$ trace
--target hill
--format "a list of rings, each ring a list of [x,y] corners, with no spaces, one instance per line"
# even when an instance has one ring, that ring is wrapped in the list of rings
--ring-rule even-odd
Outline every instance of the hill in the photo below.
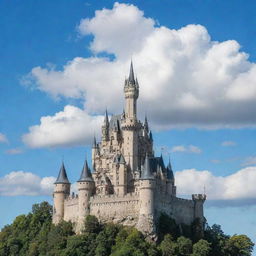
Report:
[[[125,227],[111,223],[105,224],[101,224],[95,216],[87,216],[84,223],[84,228],[82,234],[76,235],[73,231],[72,223],[63,221],[56,226],[52,224],[52,206],[46,202],[33,205],[32,210],[29,214],[17,216],[13,223],[4,227],[0,233],[0,255],[3,256],[103,256],[203,256],[250,256],[254,245],[250,239],[245,235],[239,235],[229,236],[224,233],[219,225],[207,226],[202,238],[202,230],[199,229],[196,221],[190,226],[180,226],[176,225],[175,221],[168,216],[163,214],[159,219],[157,227],[158,229],[158,239],[157,243],[152,242],[145,238],[142,233],[132,227]]]

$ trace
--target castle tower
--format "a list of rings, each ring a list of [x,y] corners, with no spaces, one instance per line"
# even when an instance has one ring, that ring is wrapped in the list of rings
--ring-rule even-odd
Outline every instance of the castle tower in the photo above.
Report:
[[[194,194],[192,195],[192,199],[194,202],[194,219],[197,219],[197,217],[200,221],[202,226],[204,226],[205,222],[204,214],[203,209],[203,205],[206,199],[206,195],[204,194]]]
[[[135,81],[133,68],[133,64],[131,61],[129,77],[125,81],[124,91],[125,95],[125,116],[130,119],[136,120],[137,116],[137,101],[139,94],[139,87],[137,79]]]
[[[90,211],[89,203],[91,195],[92,195],[94,187],[94,183],[90,170],[88,166],[87,160],[86,159],[79,179],[77,182],[78,190],[78,213],[79,217],[78,224],[78,230],[81,230],[81,228],[84,222],[85,216],[89,215]]]
[[[176,189],[174,176],[170,160],[169,158],[169,162],[167,168],[167,194],[172,196],[176,196]]]
[[[64,203],[65,199],[69,196],[70,192],[70,183],[68,179],[65,167],[63,161],[62,164],[56,181],[55,181],[53,197],[54,204],[53,213],[53,222],[54,224],[58,224],[64,217]]]
[[[106,109],[104,123],[102,127],[102,141],[108,141],[109,139],[109,122],[108,113]]]
[[[145,116],[144,127],[145,134],[149,135],[148,134],[149,130],[148,119],[147,121],[147,116]]]
[[[137,113],[137,101],[139,94],[139,87],[137,79],[134,78],[133,63],[131,62],[129,78],[125,80],[124,92],[125,96],[125,117],[122,122],[122,126],[124,142],[124,147],[123,151],[124,157],[126,161],[130,166],[133,171],[136,171],[138,167],[138,130]]]
[[[98,149],[98,146],[96,141],[96,137],[94,135],[94,138],[92,148],[92,161],[93,171],[95,168],[95,162],[96,156],[98,152],[97,153]]]
[[[143,168],[143,169],[140,180],[140,192],[139,197],[140,205],[139,218],[137,226],[140,231],[148,235],[153,234],[155,233],[154,216],[154,200],[155,180],[154,176],[152,173],[150,164],[150,160],[147,154],[146,155],[145,162]]]
[[[125,160],[122,154],[121,153],[119,160],[118,177],[119,177],[117,182],[117,186],[118,194],[121,196],[125,195],[127,192],[127,173]]]

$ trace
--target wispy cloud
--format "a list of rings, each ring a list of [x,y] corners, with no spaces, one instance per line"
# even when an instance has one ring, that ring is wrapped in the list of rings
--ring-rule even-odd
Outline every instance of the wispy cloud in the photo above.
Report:
[[[199,147],[192,145],[185,146],[183,145],[176,145],[178,146],[174,146],[171,148],[171,152],[177,152],[192,153],[198,154],[202,153],[202,151]]]
[[[242,163],[242,166],[245,166],[256,165],[256,156],[251,156],[247,157]]]
[[[8,143],[8,139],[7,139],[6,135],[5,135],[1,133],[0,134],[0,143]]]
[[[228,147],[232,146],[236,146],[238,144],[236,142],[232,141],[223,141],[221,144],[221,146]]]
[[[5,152],[10,155],[22,154],[23,152],[23,150],[19,148],[14,148],[10,149],[5,151]]]

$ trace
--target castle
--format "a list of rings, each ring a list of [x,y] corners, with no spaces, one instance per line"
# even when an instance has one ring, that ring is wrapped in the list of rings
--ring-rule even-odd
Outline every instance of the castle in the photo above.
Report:
[[[174,218],[178,224],[191,224],[197,217],[204,225],[205,219],[203,213],[203,206],[206,196],[202,194],[193,194],[191,200],[176,197],[176,190],[175,181],[171,164],[165,165],[162,156],[156,157],[153,150],[153,138],[146,117],[143,124],[137,117],[137,100],[139,96],[139,85],[137,79],[135,79],[132,62],[131,64],[129,76],[125,81],[124,87],[125,103],[125,108],[122,114],[118,115],[113,115],[110,120],[106,111],[104,122],[102,126],[102,139],[98,144],[95,138],[92,148],[92,163],[93,173],[90,169],[86,160],[83,167],[80,178],[77,182],[78,194],[70,193],[70,184],[63,162],[60,169],[58,177],[55,183],[53,198],[54,203],[53,210],[53,223],[58,224],[62,219],[75,223],[77,233],[81,230],[86,215],[94,215],[102,222],[110,222],[119,223],[125,225],[135,226],[146,235],[152,236],[155,232],[155,225],[159,216],[163,212]]]

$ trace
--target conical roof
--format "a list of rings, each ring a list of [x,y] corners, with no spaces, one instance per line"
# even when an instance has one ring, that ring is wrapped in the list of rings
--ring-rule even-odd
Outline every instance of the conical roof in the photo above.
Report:
[[[133,84],[135,84],[135,78],[134,77],[133,64],[131,60],[130,71],[128,81]]]
[[[87,160],[86,159],[80,176],[80,177],[78,181],[78,182],[87,181],[93,181],[90,170],[88,166]]]
[[[144,127],[148,132],[148,123],[147,116],[145,115]]]
[[[63,161],[57,178],[57,179],[54,184],[70,184],[70,183],[68,179],[65,167]]]
[[[93,144],[93,148],[96,148],[97,146],[96,137],[94,136]]]
[[[174,176],[172,168],[170,158],[169,161],[167,168],[167,178],[173,180],[174,178]]]
[[[104,125],[109,126],[109,121],[107,108],[105,112]]]
[[[151,130],[149,133],[149,137],[152,142],[153,140],[153,136]]]
[[[146,155],[145,162],[143,167],[142,176],[141,174],[141,179],[154,179],[154,177],[151,171],[150,160],[147,154]]]
[[[120,165],[121,164],[125,164],[125,160],[122,154],[121,153],[119,160]]]

